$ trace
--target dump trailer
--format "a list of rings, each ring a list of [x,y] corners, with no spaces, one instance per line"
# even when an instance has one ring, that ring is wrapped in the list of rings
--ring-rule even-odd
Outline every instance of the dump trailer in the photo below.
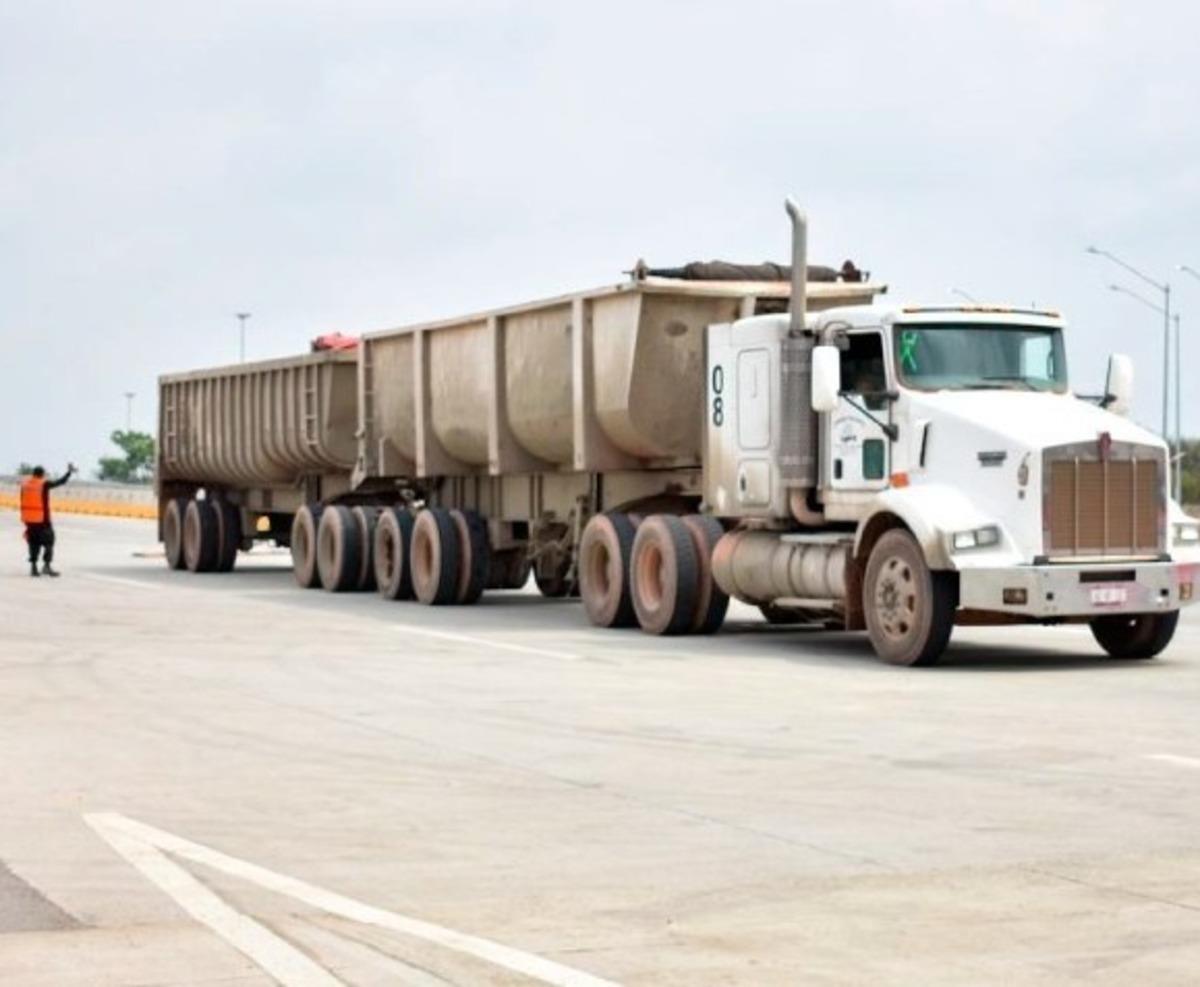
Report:
[[[385,599],[468,605],[489,589],[522,587],[531,573],[546,596],[579,596],[592,624],[666,634],[712,633],[721,628],[730,597],[758,606],[769,620],[867,631],[879,656],[900,665],[932,664],[941,656],[955,624],[1088,623],[1104,649],[1117,657],[1151,657],[1169,644],[1181,606],[1191,603],[1200,560],[1200,527],[1167,498],[1169,460],[1164,442],[1127,419],[1133,373],[1127,357],[1113,356],[1101,407],[1072,395],[1067,383],[1062,319],[1054,312],[998,306],[882,305],[882,291],[848,262],[840,273],[807,265],[806,220],[792,203],[792,266],[707,264],[657,270],[641,264],[621,284],[448,320],[366,334],[355,348],[163,377],[160,384],[160,531],[169,565],[199,572],[227,570],[258,539],[290,546],[299,585],[336,591],[377,590]]]

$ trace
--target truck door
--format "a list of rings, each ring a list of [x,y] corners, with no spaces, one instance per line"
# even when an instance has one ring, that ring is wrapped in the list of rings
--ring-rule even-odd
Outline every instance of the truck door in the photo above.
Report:
[[[831,489],[851,491],[878,490],[888,486],[890,471],[890,442],[882,427],[871,416],[886,424],[890,415],[890,403],[886,395],[889,389],[882,332],[873,330],[847,332],[849,346],[841,355],[841,396],[837,409],[827,415],[825,434],[828,457],[828,481]]]

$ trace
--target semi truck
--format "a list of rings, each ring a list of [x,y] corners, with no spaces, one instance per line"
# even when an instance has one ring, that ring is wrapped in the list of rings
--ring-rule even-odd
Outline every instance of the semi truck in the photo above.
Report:
[[[937,663],[956,625],[1088,623],[1100,647],[1116,658],[1151,658],[1168,646],[1200,573],[1200,525],[1169,499],[1166,443],[1129,419],[1133,365],[1121,354],[1110,357],[1104,394],[1091,401],[1073,394],[1067,377],[1063,317],[1050,310],[995,305],[887,304],[885,291],[847,263],[841,274],[807,264],[807,219],[791,199],[792,261],[788,267],[711,264],[656,271],[641,264],[620,284],[447,320],[367,333],[356,346],[160,377],[158,464],[159,532],[171,568],[227,572],[259,540],[290,548],[297,583],[336,592],[376,590],[382,597],[437,606],[470,604],[491,589],[522,587],[531,575],[547,597],[578,596],[591,623],[666,636],[718,632],[731,598],[757,606],[768,620],[866,632],[881,659],[910,667]]]

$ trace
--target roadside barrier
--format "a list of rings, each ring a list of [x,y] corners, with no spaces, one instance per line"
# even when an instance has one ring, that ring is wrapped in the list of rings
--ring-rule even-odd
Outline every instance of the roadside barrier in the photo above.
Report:
[[[157,502],[153,487],[146,485],[130,485],[77,480],[73,478],[68,484],[51,492],[52,514],[78,514],[145,519],[157,519]],[[0,509],[19,510],[19,477],[0,477]]]

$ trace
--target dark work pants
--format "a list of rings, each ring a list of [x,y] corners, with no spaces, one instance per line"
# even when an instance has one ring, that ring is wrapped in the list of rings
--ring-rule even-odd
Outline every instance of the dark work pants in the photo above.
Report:
[[[53,552],[55,541],[55,533],[51,524],[31,524],[26,527],[30,563],[36,566],[40,552],[46,566],[52,563],[53,557]]]

